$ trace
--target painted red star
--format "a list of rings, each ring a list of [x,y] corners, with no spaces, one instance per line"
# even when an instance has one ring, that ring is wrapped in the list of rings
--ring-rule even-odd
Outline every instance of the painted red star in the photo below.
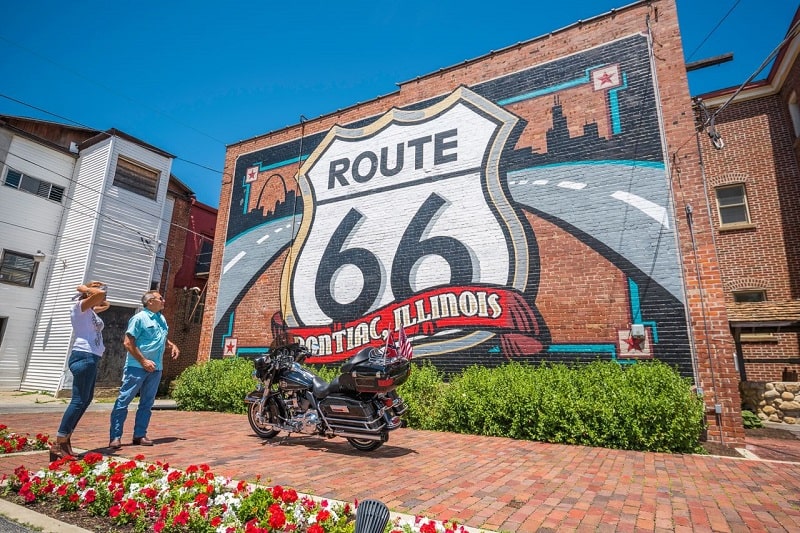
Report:
[[[600,85],[603,85],[607,83],[609,84],[613,84],[614,83],[612,77],[608,72],[604,72],[598,79],[600,83]]]
[[[230,343],[226,345],[226,353],[232,353],[235,346],[233,343]]]
[[[644,351],[642,346],[644,342],[644,338],[639,338],[629,337],[624,340],[628,346],[628,352],[633,351],[631,350]]]

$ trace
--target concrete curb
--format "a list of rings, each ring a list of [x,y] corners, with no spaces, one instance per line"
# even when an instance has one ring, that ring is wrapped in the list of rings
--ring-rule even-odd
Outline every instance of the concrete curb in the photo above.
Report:
[[[48,516],[43,515],[21,506],[0,498],[0,514],[10,520],[24,527],[30,527],[45,533],[92,533],[91,531],[69,524],[58,521]]]

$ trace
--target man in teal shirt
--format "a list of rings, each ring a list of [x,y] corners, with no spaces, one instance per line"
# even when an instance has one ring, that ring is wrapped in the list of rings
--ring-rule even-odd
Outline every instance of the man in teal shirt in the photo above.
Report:
[[[142,296],[143,309],[129,320],[124,342],[127,353],[120,392],[111,413],[110,436],[109,449],[119,449],[129,405],[138,393],[140,398],[135,417],[133,436],[133,445],[153,446],[153,441],[146,436],[155,399],[163,370],[163,355],[165,346],[169,346],[172,358],[176,359],[180,352],[176,345],[167,339],[169,328],[161,312],[164,307],[164,299],[158,291],[149,291]]]

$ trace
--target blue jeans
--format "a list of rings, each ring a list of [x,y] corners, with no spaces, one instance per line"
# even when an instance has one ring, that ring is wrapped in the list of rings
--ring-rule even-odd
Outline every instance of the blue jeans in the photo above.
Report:
[[[57,437],[67,437],[73,432],[79,421],[92,401],[94,394],[98,363],[100,357],[89,352],[73,350],[68,361],[68,367],[73,376],[71,400],[65,411],[58,429]]]
[[[146,437],[153,406],[163,370],[156,370],[152,372],[148,372],[142,368],[126,366],[123,373],[123,380],[119,395],[111,412],[110,435],[111,440],[121,438],[123,434],[124,425],[128,412],[128,406],[139,392],[140,398],[135,417],[133,437]]]

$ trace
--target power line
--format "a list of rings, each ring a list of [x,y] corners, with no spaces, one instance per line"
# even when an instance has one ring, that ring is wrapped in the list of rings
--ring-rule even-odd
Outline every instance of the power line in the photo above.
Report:
[[[68,72],[105,90],[160,115],[169,119],[178,124],[210,139],[225,146],[225,142],[215,138],[209,134],[178,120],[164,112],[134,99],[126,94],[98,82],[53,60],[48,57],[7,38],[0,34],[1,39]]]
[[[686,62],[690,61],[694,56],[697,52],[714,33],[732,12],[733,12],[740,2],[740,0],[736,0],[734,4],[722,18],[697,46],[690,55],[686,58]]]
[[[66,176],[52,169],[24,157],[9,150],[5,153],[12,156],[43,169],[65,179],[74,184],[95,193],[105,196],[105,192],[89,186],[68,176]],[[166,223],[177,228],[205,239],[210,238],[203,234],[167,220],[161,217],[154,215],[143,210],[134,204],[119,201],[141,213],[152,217],[160,223]],[[123,222],[118,221],[106,214],[100,212],[90,206],[85,205],[71,197],[65,194],[64,196],[83,207],[91,210],[95,213],[121,225],[145,238],[151,237],[141,234],[138,230],[125,226]],[[5,165],[10,166],[7,161]]]

